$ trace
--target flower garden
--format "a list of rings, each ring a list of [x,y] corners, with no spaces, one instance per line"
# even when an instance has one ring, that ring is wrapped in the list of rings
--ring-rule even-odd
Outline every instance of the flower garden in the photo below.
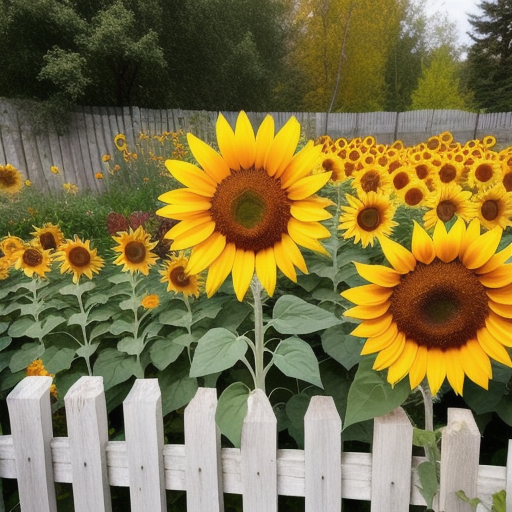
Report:
[[[199,387],[217,387],[219,398],[216,420],[227,444],[238,447],[249,394],[258,387],[268,395],[276,414],[281,446],[302,447],[304,439],[303,417],[312,395],[331,395],[343,420],[343,442],[362,451],[371,443],[372,419],[402,405],[415,424],[418,449],[430,448],[430,471],[422,482],[424,497],[435,495],[436,467],[436,430],[444,425],[446,406],[456,404],[471,408],[488,444],[483,456],[495,465],[505,463],[507,442],[512,433],[512,403],[507,389],[512,375],[512,262],[512,147],[498,148],[493,136],[460,144],[447,131],[408,148],[398,141],[386,146],[372,138],[303,140],[299,123],[293,117],[277,133],[271,115],[255,131],[245,113],[239,114],[234,131],[221,114],[216,125],[217,144],[214,148],[193,135],[180,133],[141,134],[136,148],[129,148],[122,133],[115,138],[116,155],[103,155],[103,168],[94,175],[105,185],[101,197],[90,196],[68,182],[43,200],[13,165],[0,165],[0,387],[3,397],[26,375],[53,375],[53,413],[63,420],[64,393],[84,374],[104,377],[112,440],[124,437],[118,410],[135,378],[156,377],[161,388],[166,437],[183,436],[183,410]],[[59,181],[60,169],[52,166],[48,175]]]

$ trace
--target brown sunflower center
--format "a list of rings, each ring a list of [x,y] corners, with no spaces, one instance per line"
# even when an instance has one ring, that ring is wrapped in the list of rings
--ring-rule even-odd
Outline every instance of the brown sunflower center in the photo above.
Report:
[[[404,201],[407,205],[412,206],[416,206],[423,200],[424,196],[424,194],[421,189],[415,187],[411,187],[404,195]]]
[[[212,200],[210,212],[219,232],[226,236],[226,243],[234,243],[236,247],[256,253],[261,250],[272,246],[281,239],[283,234],[287,233],[288,222],[291,217],[290,208],[291,202],[281,188],[280,180],[269,176],[265,170],[251,168],[234,172],[219,184]]]
[[[4,187],[8,188],[14,186],[17,182],[16,177],[16,173],[13,171],[9,169],[3,169],[3,170],[0,174],[0,182]]]
[[[474,273],[457,260],[446,264],[437,259],[429,265],[418,263],[414,271],[404,276],[401,282],[394,290],[390,300],[391,304],[389,310],[400,331],[418,344],[430,348],[436,347],[443,350],[459,347],[476,337],[476,332],[484,326],[489,312],[488,299],[485,288]]]
[[[499,205],[498,201],[491,199],[487,199],[489,200],[484,201],[481,207],[481,213],[484,219],[488,221],[493,221],[498,217],[499,213]]]
[[[439,177],[442,183],[448,183],[452,181],[456,178],[457,173],[456,169],[453,165],[449,164],[445,164],[440,168],[439,173]]]
[[[38,250],[34,248],[29,248],[24,251],[22,259],[25,265],[29,267],[36,267],[43,263],[43,254]]]
[[[479,181],[483,183],[487,182],[488,181],[492,178],[493,174],[493,170],[491,166],[491,165],[484,163],[485,164],[481,164],[476,168],[475,173],[475,178]]]
[[[57,242],[53,234],[49,232],[45,232],[40,235],[39,238],[40,243],[43,249],[57,249]]]
[[[502,181],[505,188],[507,192],[508,192],[512,191],[512,172],[508,172],[503,176],[503,180]]]
[[[130,262],[135,264],[140,263],[144,261],[146,257],[146,249],[145,244],[139,241],[133,240],[127,243],[125,247],[124,253],[126,260]]]
[[[446,223],[447,222],[452,219],[455,214],[457,210],[457,206],[450,200],[443,200],[438,203],[436,210],[437,215],[439,219]]]
[[[377,193],[380,182],[380,177],[379,173],[373,170],[368,171],[362,176],[360,184],[363,191],[367,193],[372,191]]]
[[[68,256],[69,262],[75,267],[85,267],[89,265],[91,261],[91,257],[89,252],[86,248],[78,246],[80,247],[75,247],[70,250]]]
[[[170,271],[169,276],[170,281],[177,287],[187,287],[190,283],[190,278],[185,274],[185,270],[183,266],[177,266]]]
[[[380,213],[378,209],[374,207],[368,207],[363,209],[358,213],[357,218],[357,222],[359,227],[364,230],[369,232],[374,230],[380,225],[381,221]]]
[[[400,172],[395,174],[393,178],[393,183],[395,190],[399,190],[403,189],[406,185],[408,185],[410,181],[409,176],[406,172]]]
[[[426,178],[428,175],[428,167],[424,164],[420,164],[415,167],[415,171],[418,178],[422,180]]]

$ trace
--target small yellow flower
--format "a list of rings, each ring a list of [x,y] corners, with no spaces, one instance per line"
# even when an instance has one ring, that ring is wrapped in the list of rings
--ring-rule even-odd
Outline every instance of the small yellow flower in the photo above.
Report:
[[[26,181],[25,179],[25,186],[29,187],[32,186],[32,182],[31,181],[27,179]]]
[[[167,291],[170,292],[181,293],[185,296],[189,296],[193,295],[197,298],[200,294],[200,290],[203,284],[202,276],[187,274],[186,269],[189,259],[185,257],[183,251],[181,251],[175,256],[171,256],[170,260],[166,261],[165,266],[159,273],[163,276],[160,280],[160,282],[167,283]]]
[[[120,133],[121,134],[116,135],[114,139],[114,143],[117,149],[122,152],[126,151],[127,148],[126,139],[125,135]]]
[[[143,182],[145,183],[147,183],[151,180],[147,177],[143,177]]]
[[[105,162],[109,162],[111,160],[111,156],[108,154],[104,154],[102,157],[102,161]]]
[[[149,268],[155,264],[158,256],[151,251],[158,243],[150,241],[150,234],[145,231],[141,225],[135,231],[130,227],[128,232],[123,231],[112,237],[119,245],[112,249],[120,254],[113,263],[117,265],[123,265],[122,271],[139,272],[147,276],[149,272]]]
[[[16,194],[22,189],[23,185],[23,179],[20,171],[10,164],[0,165],[0,193],[12,194]]]
[[[157,307],[158,307],[159,303],[160,303],[158,295],[154,294],[152,294],[145,296],[141,301],[141,306],[145,308],[146,309],[153,309]]]
[[[69,183],[64,183],[63,185],[63,189],[67,192],[65,193],[70,193],[76,195],[78,192],[78,188],[75,184]]]
[[[43,363],[41,359],[37,359],[30,363],[26,370],[26,376],[48,376],[53,378],[55,376],[49,373],[45,368]],[[57,398],[57,389],[55,384],[51,384],[50,391],[51,395]]]
[[[103,179],[103,173],[99,172],[98,171],[95,175],[95,178],[99,180]]]
[[[2,257],[0,257],[0,280],[4,280],[8,278],[9,274],[9,269],[11,265],[10,260],[5,256]]]
[[[53,174],[59,174],[60,171],[58,167],[56,166],[51,166],[51,168],[50,169]]]

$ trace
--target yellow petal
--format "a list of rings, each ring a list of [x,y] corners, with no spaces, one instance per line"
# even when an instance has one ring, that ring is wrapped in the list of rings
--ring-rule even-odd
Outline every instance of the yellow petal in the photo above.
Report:
[[[445,226],[443,222],[437,222],[434,229],[433,240],[437,257],[442,261],[446,263],[453,261],[458,256],[462,237],[465,229],[463,220],[459,218],[453,226],[449,233],[447,233]]]
[[[480,346],[476,340],[473,340],[460,347],[459,354],[459,361],[467,377],[482,388],[487,389],[489,380],[492,376],[492,371],[490,361],[488,356]]]
[[[201,225],[208,222],[211,222],[211,215],[207,212],[201,212],[199,213],[190,215],[187,219],[181,221],[175,225],[165,234],[165,238],[173,240],[178,237],[184,233]]]
[[[222,252],[226,244],[226,237],[220,233],[215,231],[210,237],[193,248],[186,268],[186,272],[191,275],[200,273],[212,263]]]
[[[235,141],[235,135],[231,127],[223,115],[219,113],[216,126],[217,142],[220,152],[230,169],[235,170],[240,170],[240,164],[235,149],[236,142]]]
[[[405,346],[405,336],[402,332],[398,332],[398,334],[392,344],[386,348],[379,352],[374,363],[372,368],[377,371],[387,368],[395,362],[401,355]]]
[[[497,340],[493,337],[486,327],[478,330],[477,333],[477,338],[478,342],[488,356],[501,363],[507,366],[512,366],[512,362],[508,353],[505,347]]]
[[[501,304],[512,305],[512,284],[510,284],[500,288],[488,289],[487,288],[486,292],[489,298],[496,302]]]
[[[264,168],[268,152],[274,138],[274,121],[273,116],[267,115],[262,122],[256,135],[256,152],[254,165],[256,169],[260,169]]]
[[[219,288],[228,276],[232,269],[236,251],[235,243],[228,243],[220,255],[209,267],[208,273],[205,285],[205,291],[208,297],[211,297]]]
[[[387,301],[393,292],[392,289],[383,287],[373,284],[365,285],[348,289],[341,292],[341,296],[357,305],[377,305]]]
[[[479,275],[479,280],[485,287],[490,288],[501,288],[508,285],[512,283],[512,264],[504,264],[492,271]]]
[[[503,264],[512,257],[512,243],[505,248],[501,251],[495,254],[481,267],[476,270],[476,273],[480,274],[484,274],[495,270]]]
[[[238,300],[242,301],[249,287],[254,274],[255,264],[255,256],[253,251],[246,251],[242,249],[237,249],[236,252],[233,264],[232,274],[233,280],[233,286]]]
[[[393,316],[390,314],[386,314],[381,317],[374,319],[365,320],[358,325],[351,333],[351,335],[363,338],[375,337],[385,332],[390,326],[393,321]]]
[[[375,319],[385,314],[388,310],[390,303],[386,302],[375,306],[356,306],[345,311],[343,315],[347,317],[362,319],[362,320]]]
[[[235,128],[235,149],[238,159],[242,168],[249,169],[254,166],[256,151],[256,145],[254,132],[250,121],[247,115],[244,111],[241,111],[238,116]]]
[[[489,300],[488,305],[491,310],[500,316],[504,318],[512,319],[512,305],[501,304],[493,301],[494,300]]]
[[[471,243],[479,238],[481,230],[480,223],[478,218],[474,218],[468,225],[464,234],[461,240],[461,243],[459,251],[459,257],[463,257],[462,256]]]
[[[281,241],[276,242],[274,245],[274,254],[276,261],[278,267],[284,275],[294,282],[297,282],[297,277],[294,265],[290,257],[283,244],[284,236],[283,236]]]
[[[199,203],[211,203],[211,200],[205,196],[199,195],[193,191],[187,188],[181,188],[169,191],[163,194],[158,197],[159,201],[166,203],[173,204],[185,204],[198,202]]]
[[[171,250],[176,251],[180,250],[187,249],[200,243],[207,239],[211,235],[215,229],[215,223],[211,221],[195,227],[175,238],[171,246]]]
[[[323,173],[307,176],[295,182],[286,190],[288,198],[293,201],[303,200],[314,194],[324,186],[330,180],[331,172]]]
[[[501,239],[502,233],[502,229],[499,226],[485,233],[471,243],[463,253],[461,256],[462,263],[469,269],[475,269],[481,267],[490,260],[490,259],[495,253]]]
[[[290,212],[293,217],[300,221],[308,222],[325,220],[330,218],[333,216],[327,211],[323,209],[333,203],[329,199],[316,197],[311,197],[303,200],[292,202],[290,206]]]
[[[373,265],[354,262],[357,270],[360,276],[369,281],[380,286],[392,288],[400,284],[401,274],[391,268],[380,265]]]
[[[194,165],[188,162],[175,160],[166,160],[165,165],[175,179],[198,194],[207,197],[213,197],[216,191],[216,182],[209,177],[206,173]]]
[[[405,274],[414,270],[416,264],[416,260],[412,253],[405,248],[400,244],[384,236],[380,236],[378,237],[383,253],[388,261],[395,270],[401,274]]]
[[[416,260],[428,265],[435,259],[436,255],[435,249],[433,241],[423,227],[419,225],[415,220],[414,225],[412,239],[412,245],[411,250]]]
[[[497,339],[502,344],[508,347],[512,347],[512,320],[503,318],[491,310],[485,322],[486,327],[493,337]]]
[[[276,274],[276,261],[273,247],[269,247],[269,248],[261,250],[256,254],[255,265],[256,272],[259,280],[267,292],[269,296],[273,296],[275,290],[277,277]]]
[[[270,176],[279,176],[289,163],[293,156],[297,147],[300,137],[300,125],[295,117],[291,117],[276,135],[268,152],[265,163],[265,168]]]
[[[445,350],[444,355],[446,362],[446,373],[448,381],[456,394],[461,395],[463,394],[464,375],[464,369],[460,361],[460,349],[456,348]]]
[[[205,172],[215,183],[220,183],[225,178],[230,175],[230,170],[228,165],[221,155],[209,145],[191,133],[187,133],[187,141],[194,157]]]
[[[411,366],[415,360],[418,349],[418,346],[414,341],[406,340],[403,351],[398,359],[393,364],[389,366],[387,377],[388,382],[393,386],[400,381],[409,373]]]
[[[322,225],[316,222],[310,222],[306,223],[298,221],[292,217],[288,222],[288,234],[295,243],[301,246],[323,254],[329,256],[328,251],[318,242],[317,238],[325,238],[330,236],[330,232]]]
[[[211,208],[211,204],[208,200],[204,202],[193,202],[185,204],[169,205],[163,207],[157,210],[156,214],[163,217],[167,217],[179,220],[192,214],[203,213]]]
[[[314,146],[313,141],[309,141],[304,148],[295,155],[280,176],[282,189],[286,189],[291,185],[302,178],[310,174],[315,167],[322,152],[322,145]]]
[[[361,355],[366,355],[374,353],[379,352],[390,346],[396,339],[398,335],[398,328],[396,323],[392,323],[387,330],[380,334],[380,335],[369,338],[364,345],[361,351]]]
[[[427,369],[428,355],[428,350],[425,346],[419,345],[414,361],[411,365],[409,372],[409,376],[410,386],[412,390],[419,386],[425,377]]]
[[[429,348],[427,356],[427,378],[432,395],[436,396],[446,377],[446,362],[443,351],[437,348]]]

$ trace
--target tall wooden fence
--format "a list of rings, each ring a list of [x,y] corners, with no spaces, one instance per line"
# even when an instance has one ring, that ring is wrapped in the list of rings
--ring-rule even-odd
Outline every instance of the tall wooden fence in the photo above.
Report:
[[[305,449],[277,449],[276,419],[266,396],[259,390],[250,395],[242,432],[241,448],[223,448],[215,419],[217,399],[215,389],[200,388],[185,410],[185,444],[164,444],[160,388],[156,379],[137,380],[123,404],[125,441],[109,441],[105,396],[101,377],[83,377],[72,386],[65,398],[68,437],[53,437],[49,389],[52,381],[51,377],[27,377],[19,383],[7,398],[12,434],[0,436],[0,478],[17,478],[22,512],[57,512],[54,482],[72,483],[75,512],[108,512],[112,510],[111,486],[129,487],[131,512],[164,512],[166,508],[166,489],[186,491],[187,512],[224,512],[224,493],[242,494],[243,512],[278,512],[278,495],[305,497],[305,512],[340,512],[343,498],[370,501],[372,512],[407,512],[410,504],[425,505],[419,490],[417,467],[425,458],[412,455],[412,426],[401,408],[375,420],[372,453],[343,452],[340,434],[342,426],[332,398],[320,396],[313,397],[305,416]],[[435,510],[449,512],[469,512],[473,509],[455,495],[461,489],[470,497],[479,496],[487,505],[492,502],[491,494],[507,489],[507,510],[512,510],[512,443],[509,444],[508,467],[479,465],[480,435],[470,410],[450,409],[441,444],[440,491]]]
[[[217,112],[174,110],[155,110],[133,107],[117,108],[84,107],[72,113],[68,126],[51,129],[42,133],[33,126],[33,120],[28,112],[5,100],[0,102],[0,165],[10,163],[19,169],[27,179],[45,191],[60,186],[60,182],[52,178],[50,171],[51,166],[58,166],[63,181],[75,184],[82,190],[101,191],[102,183],[95,178],[95,173],[103,171],[102,155],[115,153],[113,138],[120,133],[125,134],[128,144],[133,149],[140,133],[156,135],[166,131],[191,131],[206,141],[214,141]],[[496,136],[499,146],[512,145],[512,113],[478,114],[453,110],[421,110],[401,113],[389,112],[359,113],[330,113],[284,112],[272,113],[279,129],[293,114],[299,121],[306,137],[314,139],[325,133],[334,138],[374,135],[379,143],[389,144],[398,139],[411,146],[444,131],[452,131],[455,139],[461,143],[490,134]],[[267,113],[247,113],[256,128]],[[233,127],[238,113],[222,112]]]

